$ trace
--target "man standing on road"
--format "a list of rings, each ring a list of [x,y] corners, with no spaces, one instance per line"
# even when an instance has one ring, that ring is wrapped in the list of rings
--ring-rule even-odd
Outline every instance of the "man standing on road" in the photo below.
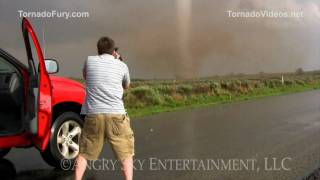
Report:
[[[97,160],[103,147],[105,141],[109,142],[116,156],[122,163],[124,175],[126,180],[132,180],[133,176],[134,137],[130,124],[130,120],[124,107],[124,103],[122,99],[124,90],[129,88],[130,82],[130,77],[127,65],[118,59],[119,55],[115,50],[115,43],[110,37],[101,37],[97,44],[98,56],[89,56],[85,64],[83,74],[86,81],[86,100],[81,113],[86,115],[83,129],[80,140],[80,151],[76,163],[75,180],[81,180],[86,169],[87,164],[87,160]]]

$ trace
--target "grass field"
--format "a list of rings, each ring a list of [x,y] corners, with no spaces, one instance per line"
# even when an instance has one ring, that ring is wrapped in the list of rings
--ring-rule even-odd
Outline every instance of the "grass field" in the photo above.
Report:
[[[256,98],[300,92],[316,89],[320,89],[320,72],[309,72],[308,73],[292,74],[288,73],[283,75],[283,80],[281,74],[240,75],[232,76],[215,77],[195,80],[149,80],[145,81],[141,80],[137,80],[133,81],[130,89],[125,94],[125,102],[127,110],[131,117],[138,117],[145,116],[162,112],[175,111],[181,109],[191,108],[212,105],[248,100]]]

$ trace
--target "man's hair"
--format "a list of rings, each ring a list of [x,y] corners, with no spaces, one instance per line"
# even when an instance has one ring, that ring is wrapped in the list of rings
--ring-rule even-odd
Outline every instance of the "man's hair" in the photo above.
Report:
[[[112,55],[115,49],[115,43],[111,38],[107,37],[101,37],[97,43],[97,48],[99,56],[100,55],[104,54],[108,54]]]

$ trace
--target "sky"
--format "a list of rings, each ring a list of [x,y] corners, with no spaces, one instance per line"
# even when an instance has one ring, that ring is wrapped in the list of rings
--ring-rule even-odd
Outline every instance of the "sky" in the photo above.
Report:
[[[101,36],[108,36],[114,39],[129,67],[132,78],[139,79],[161,79],[194,78],[243,73],[248,74],[266,72],[292,72],[299,68],[306,70],[320,70],[320,0],[196,0],[102,0],[58,0],[54,1],[44,0],[0,0],[0,16],[1,38],[0,47],[8,52],[23,62],[27,61],[21,31],[21,18],[18,11],[22,10],[26,12],[39,11],[47,11],[88,12],[90,16],[86,18],[28,18],[33,25],[44,50],[46,58],[53,58],[59,61],[60,67],[59,75],[71,77],[81,77],[82,67],[88,55],[96,55],[96,43]],[[266,17],[254,18],[228,17],[228,11],[241,12],[263,11],[263,10],[280,12],[303,12],[303,18],[274,18]]]

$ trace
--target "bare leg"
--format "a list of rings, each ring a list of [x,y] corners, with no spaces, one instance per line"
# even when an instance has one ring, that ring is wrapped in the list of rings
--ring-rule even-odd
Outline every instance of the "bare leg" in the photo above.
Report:
[[[122,161],[123,171],[125,178],[125,180],[132,180],[133,178],[133,159],[132,157],[127,159],[126,159]]]
[[[81,180],[83,176],[86,169],[87,163],[87,161],[83,156],[79,155],[76,161],[77,165],[76,163],[75,178],[75,180]]]

